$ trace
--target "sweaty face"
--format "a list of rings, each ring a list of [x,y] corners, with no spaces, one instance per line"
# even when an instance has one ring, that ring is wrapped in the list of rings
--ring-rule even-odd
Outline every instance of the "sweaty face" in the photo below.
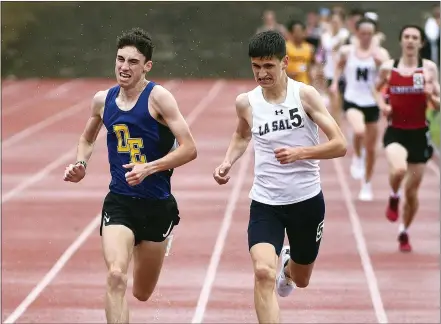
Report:
[[[422,46],[422,41],[420,32],[415,28],[407,28],[403,31],[401,39],[401,47],[403,51],[403,53],[413,55],[411,54],[416,55],[421,48]]]
[[[360,43],[361,44],[365,46],[369,46],[371,44],[373,37],[375,33],[375,28],[373,24],[369,23],[362,23],[359,27],[357,33]]]
[[[282,78],[284,70],[285,70],[288,62],[288,57],[286,56],[281,60],[275,57],[269,58],[252,58],[251,61],[253,73],[256,81],[261,87],[266,88],[272,87],[278,80]]]
[[[130,87],[138,83],[143,76],[151,69],[151,61],[146,61],[145,56],[136,49],[136,47],[131,46],[127,46],[118,50],[116,59],[115,70],[116,77],[118,84],[122,87]]]

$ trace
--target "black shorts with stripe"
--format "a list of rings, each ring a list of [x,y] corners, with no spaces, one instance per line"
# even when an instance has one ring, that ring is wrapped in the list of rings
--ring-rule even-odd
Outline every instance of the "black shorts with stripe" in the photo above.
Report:
[[[307,265],[313,263],[316,259],[318,254],[322,236],[325,213],[325,205],[323,193],[321,192],[315,196],[300,202],[287,205],[270,205],[261,203],[253,200],[250,207],[250,217],[248,227],[248,238],[249,250],[255,245],[261,243],[268,243],[274,246],[277,255],[279,256],[285,239],[285,230],[289,241],[291,258],[296,264]]]

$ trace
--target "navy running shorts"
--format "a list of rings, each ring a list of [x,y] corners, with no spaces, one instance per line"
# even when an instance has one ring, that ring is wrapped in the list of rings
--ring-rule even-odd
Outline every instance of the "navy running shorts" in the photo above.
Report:
[[[325,203],[322,191],[310,199],[296,203],[287,205],[271,205],[265,204],[252,200],[250,208],[250,217],[248,227],[248,240],[249,250],[256,244],[261,243],[268,243],[273,245],[278,256],[279,256],[284,242],[285,230],[289,241],[291,258],[296,264],[305,265],[313,263],[316,259],[318,254],[322,236],[325,214]]]

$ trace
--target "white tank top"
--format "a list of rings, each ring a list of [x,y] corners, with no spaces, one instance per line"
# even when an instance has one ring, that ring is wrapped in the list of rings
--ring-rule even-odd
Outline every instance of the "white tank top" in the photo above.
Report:
[[[303,108],[300,98],[299,89],[302,84],[289,78],[285,102],[281,104],[270,104],[264,99],[262,90],[260,86],[249,92],[248,97],[252,110],[252,136],[254,143],[255,158],[254,181],[249,196],[252,199],[265,204],[274,205],[284,205],[299,202],[313,197],[321,191],[319,160],[301,160],[288,164],[283,165],[278,162],[275,156],[274,149],[282,147],[297,147],[314,146],[319,144],[319,135],[318,126],[308,117]]]
[[[363,59],[358,58],[355,53],[355,46],[351,48],[351,49],[348,55],[344,72],[344,76],[346,81],[346,85],[344,95],[344,99],[361,107],[365,107],[376,106],[377,104],[371,89],[374,84],[377,74],[377,68],[373,56]]]
[[[334,76],[335,72],[335,67],[334,56],[336,55],[336,51],[331,50],[340,40],[344,40],[349,37],[349,32],[346,28],[341,28],[336,35],[332,35],[328,32],[324,34],[321,40],[322,42],[322,46],[324,50],[325,54],[325,64],[323,70],[324,75],[326,79],[332,80]]]

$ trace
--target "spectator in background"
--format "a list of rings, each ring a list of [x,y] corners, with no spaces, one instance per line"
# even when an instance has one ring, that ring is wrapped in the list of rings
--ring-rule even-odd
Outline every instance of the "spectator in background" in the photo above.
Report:
[[[440,33],[440,9],[439,4],[433,7],[432,12],[432,16],[427,19],[424,30],[426,38],[427,38],[427,42],[430,46],[430,55],[429,59],[435,62],[439,66],[440,62],[439,61],[439,55]]]
[[[332,7],[331,14],[337,14],[343,16],[347,15],[346,14],[346,12],[344,8],[344,7],[337,5]]]
[[[314,49],[314,60],[315,64],[312,65],[310,75],[311,79],[311,85],[315,87],[320,93],[326,92],[327,85],[323,76],[323,69],[321,68],[321,64],[324,60],[323,55],[323,51],[320,40],[321,36],[324,31],[321,21],[321,18],[318,12],[312,11],[307,14],[306,21],[306,41],[312,45]]]
[[[289,59],[287,69],[286,67],[286,72],[289,77],[297,81],[310,85],[312,78],[311,74],[312,66],[314,63],[314,47],[306,41],[306,27],[303,22],[293,20],[287,24],[288,38],[286,44],[286,51]]]
[[[328,8],[322,7],[324,8],[320,8],[319,11],[320,22],[319,22],[322,33],[323,32],[329,28],[330,18],[331,12],[329,8]]]
[[[281,24],[277,22],[276,16],[274,11],[270,10],[265,10],[267,11],[264,11],[262,19],[263,19],[263,25],[256,30],[256,34],[265,31],[273,30],[278,31],[283,35],[286,40],[287,38],[287,32],[285,27]]]
[[[312,45],[315,49],[316,50],[319,48],[322,29],[320,25],[320,19],[318,13],[314,12],[310,12],[307,14],[306,21],[306,41]]]

